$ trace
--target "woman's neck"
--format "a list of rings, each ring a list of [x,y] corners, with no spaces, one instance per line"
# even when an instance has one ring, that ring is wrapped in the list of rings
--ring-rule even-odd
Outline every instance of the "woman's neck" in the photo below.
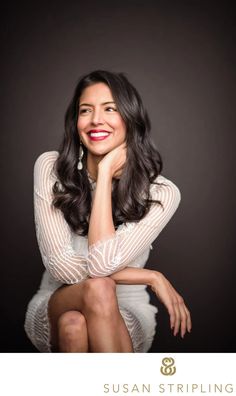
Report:
[[[104,158],[103,154],[102,156],[96,156],[90,153],[88,153],[87,158],[87,170],[91,178],[96,181],[97,180],[98,170],[98,166],[99,162]]]

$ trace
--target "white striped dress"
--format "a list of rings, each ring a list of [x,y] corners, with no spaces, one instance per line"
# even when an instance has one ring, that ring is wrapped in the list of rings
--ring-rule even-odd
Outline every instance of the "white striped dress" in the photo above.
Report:
[[[51,352],[50,335],[50,328],[48,316],[48,302],[53,292],[63,284],[73,284],[81,282],[90,277],[104,277],[126,267],[144,267],[147,261],[152,243],[173,215],[180,202],[180,192],[176,185],[161,175],[155,180],[162,185],[153,184],[150,188],[152,197],[162,202],[163,207],[157,203],[152,204],[149,213],[138,223],[130,223],[120,225],[116,231],[115,235],[105,241],[100,241],[89,247],[87,237],[79,236],[72,232],[61,211],[53,207],[51,203],[53,198],[52,187],[57,179],[53,167],[58,154],[56,150],[41,154],[37,159],[34,166],[34,205],[35,223],[37,239],[42,259],[45,269],[39,289],[28,304],[24,326],[29,339],[40,352]],[[117,285],[116,290],[119,308],[130,334],[135,352],[146,352],[150,349],[155,333],[157,308],[149,303],[150,299],[145,285]],[[96,183],[92,183],[92,189],[96,189]]]

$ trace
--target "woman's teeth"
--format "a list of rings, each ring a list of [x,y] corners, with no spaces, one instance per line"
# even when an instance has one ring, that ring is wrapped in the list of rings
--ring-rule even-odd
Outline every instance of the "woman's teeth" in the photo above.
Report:
[[[110,134],[107,132],[95,132],[97,133],[93,132],[89,134],[91,137],[100,137],[107,136]]]

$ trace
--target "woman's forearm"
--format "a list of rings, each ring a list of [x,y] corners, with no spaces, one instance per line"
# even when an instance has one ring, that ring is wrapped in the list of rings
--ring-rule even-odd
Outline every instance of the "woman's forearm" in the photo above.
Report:
[[[99,170],[98,174],[95,193],[92,208],[89,224],[88,239],[88,244],[91,245],[99,241],[99,240],[103,240],[115,234],[115,231],[112,214],[112,176],[107,172],[103,170]]]
[[[127,267],[109,276],[118,284],[126,284],[135,285],[142,284],[152,286],[154,279],[156,279],[159,273],[157,271],[149,270],[151,269],[139,268]]]
[[[126,160],[126,144],[124,141],[104,156],[97,166],[97,180],[95,194],[93,202],[89,224],[88,241],[89,246],[97,242],[111,237],[115,234],[115,230],[112,213],[112,179],[121,176],[123,167]]]

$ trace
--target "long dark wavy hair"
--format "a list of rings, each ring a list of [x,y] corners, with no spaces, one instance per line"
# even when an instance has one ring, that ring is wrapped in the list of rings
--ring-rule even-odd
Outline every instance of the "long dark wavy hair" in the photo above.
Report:
[[[72,231],[80,235],[87,235],[91,210],[91,186],[86,168],[87,151],[84,147],[83,168],[80,172],[77,168],[79,153],[80,138],[77,128],[77,124],[80,98],[83,91],[87,87],[100,82],[105,83],[110,89],[118,110],[126,125],[127,159],[120,179],[113,179],[112,201],[113,221],[116,228],[123,223],[140,221],[147,213],[153,201],[150,196],[150,186],[161,172],[163,166],[161,157],[151,140],[150,133],[151,124],[147,113],[143,106],[140,95],[124,74],[101,70],[96,70],[80,78],[71,101],[65,115],[65,130],[63,140],[59,148],[59,155],[54,165],[54,170],[58,179],[53,186],[54,199],[52,204],[61,210]]]

